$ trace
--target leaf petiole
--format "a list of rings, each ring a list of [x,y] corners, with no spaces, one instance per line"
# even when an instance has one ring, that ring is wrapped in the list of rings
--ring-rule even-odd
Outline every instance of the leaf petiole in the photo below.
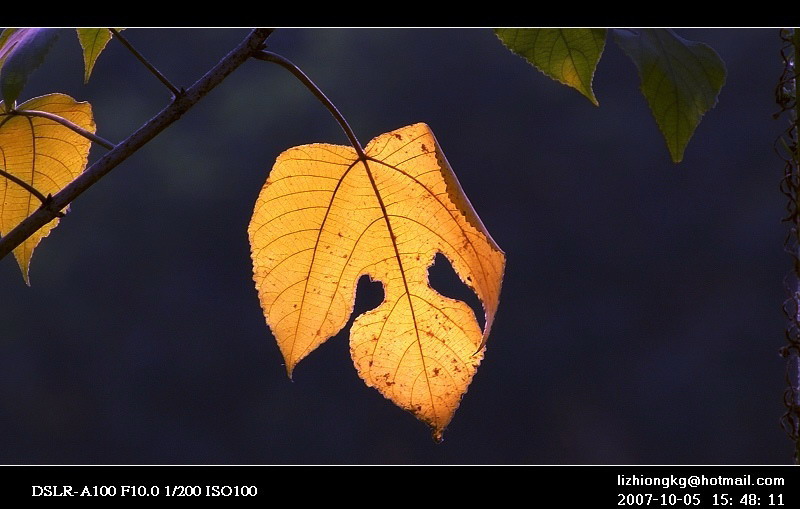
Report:
[[[359,156],[361,160],[368,159],[363,148],[346,120],[333,103],[309,77],[296,65],[281,55],[263,50],[254,53],[254,57],[261,60],[278,64],[288,70],[305,85],[330,112],[342,128],[347,136],[351,144]]]
[[[160,81],[170,90],[175,97],[178,97],[182,95],[182,89],[177,88],[140,53],[133,47],[127,39],[120,34],[120,32],[113,28],[107,28],[120,43],[121,43]]]
[[[47,204],[53,198],[44,196],[44,195],[32,186],[24,181],[0,168],[0,176],[4,177],[25,189],[34,196],[41,201],[43,206]]]
[[[29,117],[37,117],[49,119],[62,125],[93,142],[98,144],[109,150],[113,149],[115,145],[101,137],[76,125],[63,117],[48,112],[33,110],[12,110],[7,114],[18,115]]]

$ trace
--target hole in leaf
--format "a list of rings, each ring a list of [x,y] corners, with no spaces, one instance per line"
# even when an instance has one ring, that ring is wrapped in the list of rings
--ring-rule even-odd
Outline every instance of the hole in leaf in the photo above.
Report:
[[[356,295],[353,310],[344,326],[336,336],[339,337],[349,338],[351,327],[356,318],[369,311],[377,307],[383,302],[384,297],[383,284],[379,281],[371,281],[369,276],[363,274],[357,282]],[[348,344],[346,340],[344,344]]]
[[[351,315],[350,322],[362,314],[379,306],[382,302],[384,298],[383,284],[379,281],[371,281],[369,276],[364,275],[359,278],[356,290],[356,298],[354,307],[354,311]]]
[[[437,253],[433,264],[429,269],[429,279],[431,287],[444,296],[464,302],[471,307],[481,328],[485,328],[485,315],[481,304],[476,294],[467,285],[463,283],[455,272],[447,258],[440,253]]]

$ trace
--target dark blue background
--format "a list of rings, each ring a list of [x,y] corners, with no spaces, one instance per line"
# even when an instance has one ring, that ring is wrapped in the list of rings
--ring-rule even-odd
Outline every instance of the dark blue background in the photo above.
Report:
[[[361,383],[350,360],[345,330],[302,362],[289,382],[253,289],[246,229],[255,199],[278,153],[304,143],[348,141],[325,109],[287,71],[264,62],[248,62],[188,114],[81,197],[33,257],[30,288],[26,288],[11,256],[0,267],[0,463],[270,464],[305,463],[651,464],[790,463],[792,445],[779,427],[783,387],[783,278],[791,263],[783,251],[785,201],[778,188],[783,166],[771,149],[786,120],[773,121],[775,84],[781,71],[778,29],[683,29],[679,35],[711,44],[728,65],[728,77],[716,108],[705,116],[679,165],[674,165],[639,88],[636,69],[610,38],[593,82],[600,107],[548,78],[505,49],[488,29],[279,29],[268,46],[300,65],[341,109],[364,144],[383,132],[423,120],[432,128],[471,201],[508,259],[500,307],[484,361],[440,446],[433,443],[425,426]],[[85,87],[78,39],[67,29],[20,99],[60,91],[93,103],[99,135],[119,142],[167,103],[170,94],[113,40]],[[179,86],[189,86],[247,34],[247,29],[130,29],[124,34]],[[376,291],[360,307],[375,305]],[[92,161],[105,151],[95,146]]]

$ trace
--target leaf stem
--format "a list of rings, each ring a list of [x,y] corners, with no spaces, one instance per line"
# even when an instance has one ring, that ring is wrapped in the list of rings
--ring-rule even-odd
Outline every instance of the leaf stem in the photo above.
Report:
[[[48,198],[32,186],[15,176],[9,173],[2,169],[0,169],[0,175],[15,183],[20,186],[26,190],[42,202],[43,205],[48,202]]]
[[[297,66],[283,56],[267,51],[263,50],[254,54],[254,57],[261,60],[278,64],[288,70],[305,85],[330,112],[334,117],[346,134],[351,144],[362,160],[367,158],[361,145],[347,121],[332,102],[310,78]]]
[[[178,119],[252,56],[256,52],[263,48],[264,41],[274,30],[270,28],[256,28],[248,36],[194,84],[151,119],[89,167],[73,181],[47,201],[47,207],[40,208],[21,222],[6,235],[0,239],[0,260],[40,228],[57,216],[59,211],[63,209],[85,191]]]
[[[9,113],[12,115],[19,115],[29,117],[39,117],[48,119],[58,123],[64,126],[95,143],[96,143],[110,150],[114,148],[114,144],[97,135],[78,126],[66,119],[57,115],[47,112],[35,110],[13,110]]]
[[[120,43],[121,43],[157,78],[170,90],[175,97],[180,96],[182,92],[176,87],[159,71],[140,53],[120,34],[120,32],[113,28],[107,28]]]

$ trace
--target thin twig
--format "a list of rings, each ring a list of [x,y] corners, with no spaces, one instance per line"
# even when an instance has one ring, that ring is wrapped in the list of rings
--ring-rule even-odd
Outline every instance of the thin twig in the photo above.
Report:
[[[172,93],[177,98],[182,92],[176,87],[160,72],[140,53],[114,28],[108,28],[115,38],[119,40],[136,58],[146,66],[148,70],[162,82]]]
[[[81,194],[178,119],[225,79],[230,74],[261,49],[266,38],[272,33],[273,29],[259,28],[252,31],[245,40],[241,43],[187,90],[173,101],[159,113],[89,167],[79,176],[49,200],[49,207],[39,209],[25,219],[0,240],[0,260],[40,228],[56,217],[54,210],[62,210]]]
[[[18,115],[29,117],[39,117],[48,119],[58,123],[70,129],[80,135],[110,150],[114,148],[114,144],[95,134],[80,127],[66,119],[57,115],[47,112],[35,110],[13,110],[7,114]]]
[[[342,128],[361,159],[367,158],[361,145],[351,128],[343,116],[336,107],[313,81],[300,69],[293,63],[281,55],[267,51],[260,51],[255,54],[254,57],[261,60],[278,64],[288,70],[304,84],[326,107],[331,113]]]
[[[9,173],[2,169],[0,169],[0,175],[15,183],[23,188],[42,202],[43,205],[48,202],[48,198],[32,186],[15,176]]]

